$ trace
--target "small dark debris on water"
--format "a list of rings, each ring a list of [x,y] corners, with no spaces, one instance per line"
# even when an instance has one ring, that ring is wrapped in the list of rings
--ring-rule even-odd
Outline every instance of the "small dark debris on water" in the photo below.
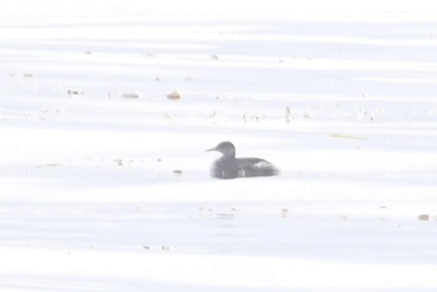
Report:
[[[67,94],[71,96],[74,95],[81,95],[79,94],[83,95],[84,93],[77,90],[69,90],[68,89]]]
[[[291,116],[292,111],[290,106],[286,106],[285,109],[285,119],[286,123],[290,123],[293,118]]]
[[[135,93],[126,93],[122,94],[122,97],[128,99],[138,99],[139,97],[139,95]]]
[[[176,90],[175,90],[171,92],[166,96],[168,99],[176,101],[181,99],[181,94]]]
[[[29,73],[25,73],[24,72],[23,77],[28,78],[32,78],[33,76],[33,75]]]
[[[216,60],[220,59],[219,58],[218,55],[213,55],[215,54],[211,55],[211,59]]]
[[[84,53],[88,55],[92,54],[92,52],[90,51],[85,51]]]
[[[176,175],[180,175],[178,176],[182,175],[183,171],[181,170],[173,170],[173,173]]]
[[[418,216],[418,220],[421,221],[429,221],[430,219],[430,215],[426,214],[421,214]]]
[[[119,166],[123,166],[123,160],[121,159],[115,159],[114,162]]]

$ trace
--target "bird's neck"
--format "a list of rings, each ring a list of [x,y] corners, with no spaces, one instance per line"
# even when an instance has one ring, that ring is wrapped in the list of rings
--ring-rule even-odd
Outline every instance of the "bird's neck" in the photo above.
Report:
[[[235,152],[233,152],[231,153],[222,154],[224,155],[220,158],[223,160],[233,160],[237,157],[236,156]]]

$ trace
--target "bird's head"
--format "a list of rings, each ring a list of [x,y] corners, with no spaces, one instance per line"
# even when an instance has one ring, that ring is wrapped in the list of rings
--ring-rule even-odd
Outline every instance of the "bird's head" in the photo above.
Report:
[[[235,157],[235,151],[236,153],[235,147],[232,143],[228,141],[225,141],[220,143],[216,146],[213,148],[205,150],[208,151],[216,151],[221,153],[225,156],[231,156]]]

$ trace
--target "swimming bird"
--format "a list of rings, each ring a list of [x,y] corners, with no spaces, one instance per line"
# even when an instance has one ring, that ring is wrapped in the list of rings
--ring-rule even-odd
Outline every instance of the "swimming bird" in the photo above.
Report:
[[[260,158],[236,158],[236,150],[234,145],[230,141],[225,141],[212,148],[205,151],[216,151],[222,153],[222,157],[215,161],[210,170],[210,176],[222,179],[228,179],[242,177],[271,176],[278,175],[279,171],[272,163]]]

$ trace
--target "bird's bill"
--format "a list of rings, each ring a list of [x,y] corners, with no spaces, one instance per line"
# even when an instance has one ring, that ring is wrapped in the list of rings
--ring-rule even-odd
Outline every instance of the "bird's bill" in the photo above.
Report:
[[[215,150],[217,150],[216,147],[212,147],[214,148],[206,149],[205,152],[217,151]]]

